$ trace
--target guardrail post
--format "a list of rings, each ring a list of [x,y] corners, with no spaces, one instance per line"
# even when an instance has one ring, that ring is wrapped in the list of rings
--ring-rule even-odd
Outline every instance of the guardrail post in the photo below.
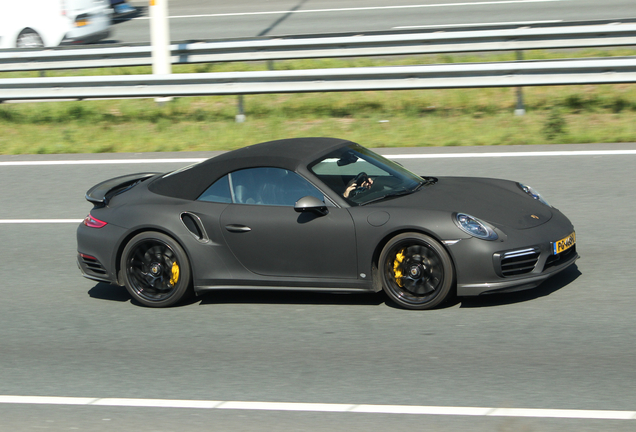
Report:
[[[171,74],[171,63],[170,42],[168,16],[168,0],[149,0],[150,23],[152,52],[152,64],[153,74],[158,75],[167,75]],[[172,97],[160,97],[154,99],[157,103],[161,104],[172,100]]]
[[[240,123],[245,122],[246,118],[245,114],[244,113],[244,96],[242,95],[238,95],[238,105],[237,103],[238,112],[235,118],[236,123]]]
[[[517,102],[516,104],[515,115],[520,116],[526,115],[525,114],[525,110],[523,98],[523,91],[522,87],[517,87],[516,90]],[[517,60],[519,61],[523,60],[523,52],[521,51],[516,51]]]

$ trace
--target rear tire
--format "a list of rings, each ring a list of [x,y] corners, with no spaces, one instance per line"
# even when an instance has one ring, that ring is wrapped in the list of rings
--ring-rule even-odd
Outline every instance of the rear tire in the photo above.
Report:
[[[143,232],[132,238],[124,248],[121,259],[121,266],[124,284],[131,296],[146,307],[168,307],[174,305],[185,298],[191,293],[191,273],[189,261],[183,248],[172,238],[164,234],[156,232]]]
[[[16,43],[16,48],[30,48],[34,49],[43,48],[44,46],[43,40],[37,32],[29,28],[28,28],[21,31],[17,38]]]
[[[431,309],[439,305],[450,297],[452,288],[454,284],[454,270],[452,261],[448,253],[441,245],[431,237],[418,233],[403,233],[390,240],[382,250],[379,261],[380,272],[383,288],[389,298],[403,308],[421,310]]]

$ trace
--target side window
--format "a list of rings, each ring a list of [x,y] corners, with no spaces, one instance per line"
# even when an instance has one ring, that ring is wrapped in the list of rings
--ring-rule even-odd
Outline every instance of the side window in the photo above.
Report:
[[[306,180],[294,172],[279,168],[261,167],[236,171],[230,174],[230,181],[234,202],[244,204],[292,206],[301,198],[305,196],[314,196],[321,200],[325,200],[323,194]]]
[[[229,179],[228,174],[211,185],[197,200],[204,201],[222,203],[231,203],[232,201],[229,184]]]

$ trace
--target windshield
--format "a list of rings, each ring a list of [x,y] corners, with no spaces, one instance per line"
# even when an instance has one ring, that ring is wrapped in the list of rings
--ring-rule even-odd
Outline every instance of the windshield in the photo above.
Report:
[[[336,193],[343,197],[352,205],[362,205],[389,197],[415,192],[423,183],[422,178],[410,172],[400,165],[381,156],[370,150],[356,144],[347,147],[343,147],[312,163],[309,167],[313,173]]]

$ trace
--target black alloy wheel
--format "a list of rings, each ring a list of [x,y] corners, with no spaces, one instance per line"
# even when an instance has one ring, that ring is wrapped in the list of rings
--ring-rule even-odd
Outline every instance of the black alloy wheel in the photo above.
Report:
[[[16,43],[16,48],[32,48],[36,49],[45,47],[43,41],[39,34],[35,31],[28,28],[21,31],[17,38]]]
[[[434,308],[443,302],[450,296],[454,283],[454,271],[452,261],[447,251],[436,241],[430,237],[419,233],[403,233],[390,240],[381,252],[379,263],[383,287],[387,295],[400,306],[409,309],[424,310]]]
[[[153,307],[166,307],[171,306],[183,299],[191,290],[190,266],[186,254],[180,245],[169,236],[156,232],[145,232],[137,235],[127,244],[123,251],[121,261],[124,283],[126,288],[133,298],[146,306]]]

